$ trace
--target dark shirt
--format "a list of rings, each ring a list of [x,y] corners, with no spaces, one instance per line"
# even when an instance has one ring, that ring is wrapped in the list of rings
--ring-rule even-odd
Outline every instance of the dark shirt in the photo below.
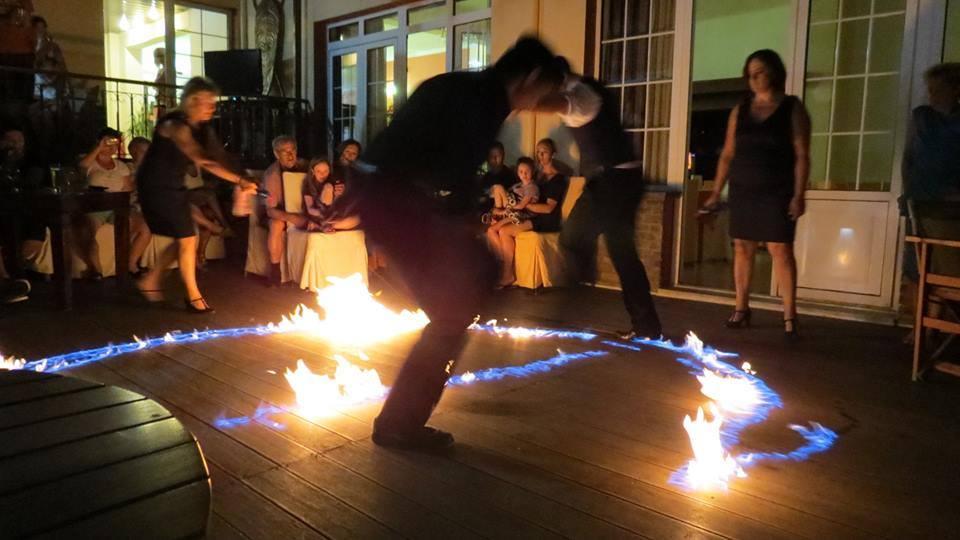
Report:
[[[601,83],[591,77],[583,77],[580,81],[602,97],[602,105],[594,118],[582,127],[569,127],[580,152],[580,163],[581,173],[589,177],[601,167],[607,168],[635,160],[632,144],[619,119],[619,101]]]
[[[184,180],[188,167],[194,163],[183,153],[172,138],[162,136],[155,130],[152,142],[136,174],[136,184],[139,192],[160,191],[185,191]],[[167,121],[188,126],[195,141],[202,147],[207,148],[209,143],[215,136],[211,127],[207,124],[203,124],[195,128],[189,125],[186,120],[186,115],[180,111],[173,111],[160,119],[158,127]]]
[[[802,105],[795,96],[786,95],[772,114],[760,122],[754,119],[751,113],[752,96],[748,96],[739,104],[735,137],[735,154],[730,165],[730,183],[731,199],[742,197],[782,200],[791,198],[795,189],[794,174],[796,155],[793,143],[793,109]]]
[[[533,213],[532,221],[534,230],[540,232],[555,232],[560,230],[562,219],[561,215],[563,202],[568,186],[568,179],[564,176],[557,174],[550,180],[539,184],[540,194],[539,201],[545,203],[550,199],[554,199],[557,203],[552,212],[545,214]]]
[[[495,140],[501,125],[511,112],[505,88],[494,72],[488,69],[480,72],[457,72],[441,74],[422,83],[398,111],[391,122],[367,147],[361,158],[365,162],[375,165],[383,177],[419,185],[426,191],[447,190],[464,193],[470,190],[478,167],[485,159],[491,143]]]
[[[511,168],[504,165],[496,170],[489,170],[482,175],[480,179],[480,189],[487,190],[491,188],[496,184],[509,189],[512,184],[516,182],[516,177],[515,173]]]
[[[911,129],[904,155],[903,164],[904,194],[906,198],[917,200],[938,200],[960,197],[960,107],[956,107],[950,114],[945,115],[929,106],[920,106],[913,110]]]

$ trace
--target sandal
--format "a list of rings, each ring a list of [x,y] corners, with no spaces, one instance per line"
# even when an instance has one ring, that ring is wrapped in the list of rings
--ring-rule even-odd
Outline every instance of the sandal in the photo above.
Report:
[[[213,313],[215,310],[207,302],[202,296],[195,299],[185,299],[185,305],[187,312],[194,314],[204,314]],[[194,302],[202,302],[204,307],[202,308],[198,308],[193,305]]]

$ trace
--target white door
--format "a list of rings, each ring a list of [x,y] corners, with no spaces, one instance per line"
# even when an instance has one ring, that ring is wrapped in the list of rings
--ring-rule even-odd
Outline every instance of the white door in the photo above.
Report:
[[[811,169],[806,215],[799,221],[795,248],[798,266],[798,297],[807,299],[879,307],[893,307],[897,266],[899,215],[897,200],[901,184],[899,166],[909,108],[910,71],[917,0],[815,0],[797,3],[798,28],[807,28],[806,35],[800,34],[795,45],[794,72],[804,74],[791,82],[792,92],[802,95],[812,118]]]
[[[390,122],[398,95],[395,76],[398,70],[395,38],[350,47],[331,50],[328,54],[328,80],[331,81],[327,104],[332,133],[331,142],[334,147],[344,140],[352,138],[366,143]]]

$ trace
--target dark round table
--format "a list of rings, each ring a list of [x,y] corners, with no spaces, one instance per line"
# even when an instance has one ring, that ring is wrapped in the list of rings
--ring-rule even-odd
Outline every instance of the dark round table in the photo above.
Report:
[[[203,536],[210,512],[210,481],[207,467],[196,439],[168,410],[146,397],[124,389],[55,374],[0,370],[0,537],[115,538],[179,538]]]

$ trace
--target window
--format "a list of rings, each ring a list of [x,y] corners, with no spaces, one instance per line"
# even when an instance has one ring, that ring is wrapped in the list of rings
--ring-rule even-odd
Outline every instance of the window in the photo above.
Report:
[[[327,73],[327,64],[332,68],[326,86],[328,93],[328,116],[333,127],[331,141],[333,146],[350,137],[367,142],[392,120],[394,107],[415,91],[424,80],[448,71],[479,71],[491,63],[491,41],[490,0],[425,0],[345,21],[327,31],[328,54],[323,65],[318,62],[318,68]]]
[[[949,0],[947,5],[946,20],[944,35],[945,37],[943,51],[943,62],[960,62],[960,0]]]
[[[671,103],[675,6],[673,0],[604,0],[602,5],[599,77],[619,101],[622,123],[632,137],[637,157],[643,160],[644,173],[651,181],[665,183],[667,175]]]
[[[905,22],[905,0],[814,0],[811,5],[804,98],[812,120],[810,188],[819,190],[886,191],[890,189],[893,162],[895,127],[899,99],[901,47]]]
[[[204,72],[203,60],[204,52],[229,50],[229,18],[227,13],[210,9],[178,6],[175,18],[176,40],[176,84],[181,85],[194,76],[202,76]]]

